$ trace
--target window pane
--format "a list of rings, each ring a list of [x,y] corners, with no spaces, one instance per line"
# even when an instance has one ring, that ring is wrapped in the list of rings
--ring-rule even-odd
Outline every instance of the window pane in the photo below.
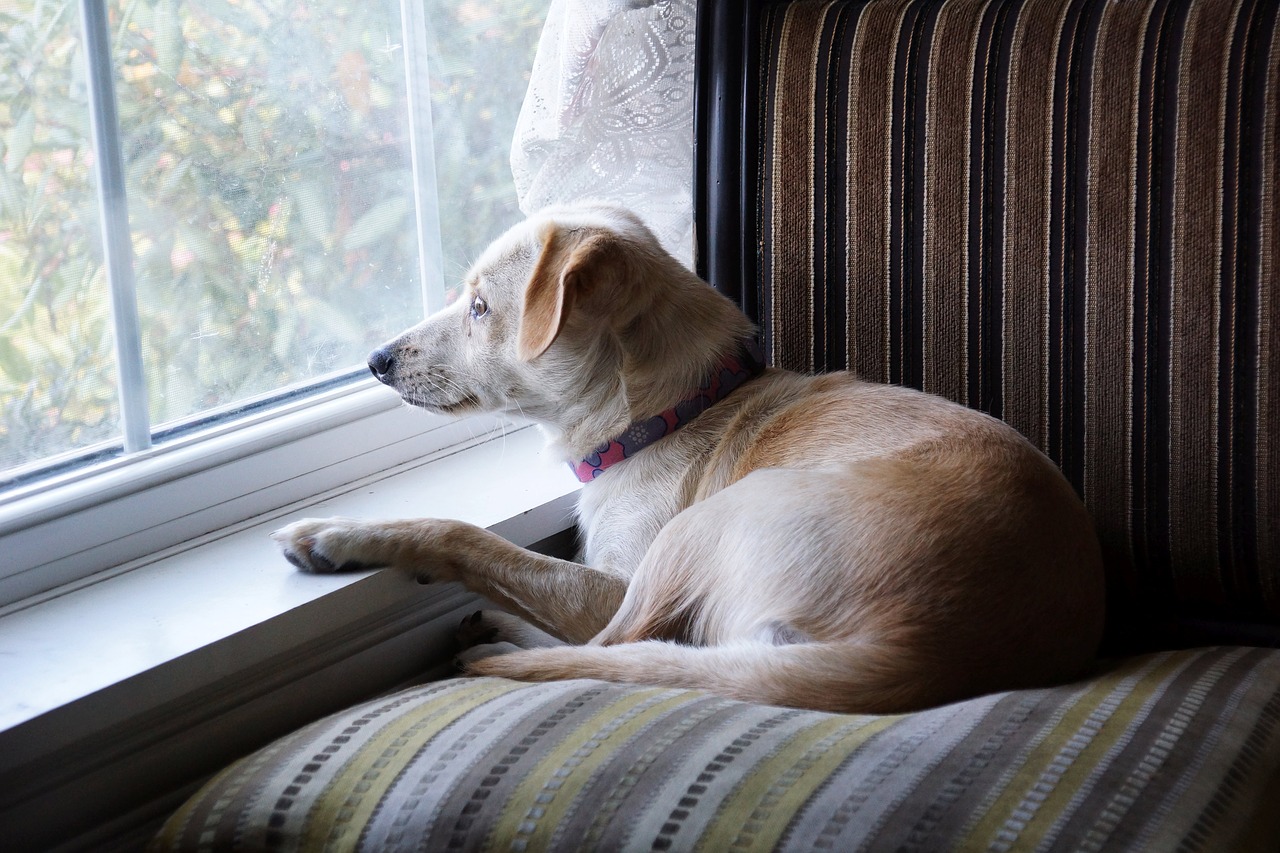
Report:
[[[549,0],[423,0],[425,44],[411,44],[403,32],[400,0],[367,0],[357,3],[293,0],[108,0],[117,97],[151,422],[155,430],[182,424],[361,366],[369,349],[422,316],[425,289],[433,309],[491,237],[520,217],[509,165],[509,148]],[[37,466],[119,442],[116,370],[96,207],[79,12],[76,0],[0,0],[0,140],[4,146],[0,204],[0,484],[15,475],[15,466]],[[410,48],[427,57],[432,135],[420,147],[435,183],[413,180],[404,56]],[[425,187],[424,205],[439,223],[442,249],[425,267],[443,270],[423,286],[414,187]]]
[[[454,289],[466,268],[497,235],[522,217],[511,173],[509,151],[550,0],[426,0],[435,155],[438,166],[439,202],[446,290]]]
[[[119,432],[108,296],[103,274],[92,172],[92,157],[78,9],[70,0],[0,0],[0,136],[4,157],[0,167],[0,470],[110,440]]]
[[[152,421],[158,425],[361,364],[371,346],[422,313],[398,0],[370,0],[349,4],[267,0],[234,5],[219,0],[124,2],[116,11],[117,96],[122,128]]]

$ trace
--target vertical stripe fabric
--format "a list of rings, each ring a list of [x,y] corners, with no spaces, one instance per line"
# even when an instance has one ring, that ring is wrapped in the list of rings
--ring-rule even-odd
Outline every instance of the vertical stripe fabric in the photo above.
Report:
[[[1280,841],[1280,651],[1236,647],[1165,653],[1105,666],[1090,680],[1057,688],[996,694],[911,715],[837,715],[739,703],[701,693],[578,681],[531,685],[493,679],[454,680],[408,690],[321,721],[230,767],[174,814],[153,844],[153,850],[813,851],[820,850],[1273,851]]]
[[[801,0],[764,5],[759,259],[760,317],[769,357],[778,366],[805,371],[851,369],[866,379],[910,385],[989,412],[1011,423],[1058,463],[1092,512],[1108,555],[1139,599],[1215,618],[1273,621],[1280,616],[1280,295],[1280,212],[1276,208],[1280,77],[1280,27],[1275,0]]]

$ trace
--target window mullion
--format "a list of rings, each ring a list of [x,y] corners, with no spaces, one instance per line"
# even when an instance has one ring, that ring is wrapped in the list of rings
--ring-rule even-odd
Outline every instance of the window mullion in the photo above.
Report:
[[[114,83],[114,74],[106,0],[80,0],[86,59],[95,171],[102,233],[105,268],[110,291],[124,446],[126,452],[142,451],[151,445],[147,390],[143,365],[131,236]]]
[[[439,213],[438,193],[426,47],[426,27],[425,14],[421,0],[400,0],[406,77],[407,115],[414,186],[414,199],[418,231],[419,265],[425,315],[441,308],[444,288],[443,253]]]

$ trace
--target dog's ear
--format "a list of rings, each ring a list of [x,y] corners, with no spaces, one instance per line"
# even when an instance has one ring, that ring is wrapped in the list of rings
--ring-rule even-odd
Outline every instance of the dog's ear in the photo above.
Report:
[[[517,355],[523,361],[529,361],[541,355],[557,339],[573,307],[588,294],[616,249],[608,232],[591,229],[567,231],[553,224],[542,233],[543,248],[526,288],[523,309],[517,339]]]

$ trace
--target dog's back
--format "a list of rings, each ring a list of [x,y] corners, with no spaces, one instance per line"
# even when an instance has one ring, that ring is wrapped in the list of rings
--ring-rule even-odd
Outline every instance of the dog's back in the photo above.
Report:
[[[1091,659],[1103,631],[1101,559],[1088,516],[1057,468],[1007,426],[979,413],[909,390],[859,382],[847,374],[807,377],[772,371],[722,404],[714,417],[665,439],[664,452],[628,461],[604,487],[607,496],[587,519],[588,526],[625,530],[627,522],[604,508],[671,480],[653,467],[684,463],[681,486],[696,499],[669,521],[649,546],[618,613],[589,646],[536,650],[480,660],[473,672],[526,679],[585,677],[701,688],[747,700],[830,710],[874,712],[924,707],[990,690],[1044,684],[1072,677]]]

